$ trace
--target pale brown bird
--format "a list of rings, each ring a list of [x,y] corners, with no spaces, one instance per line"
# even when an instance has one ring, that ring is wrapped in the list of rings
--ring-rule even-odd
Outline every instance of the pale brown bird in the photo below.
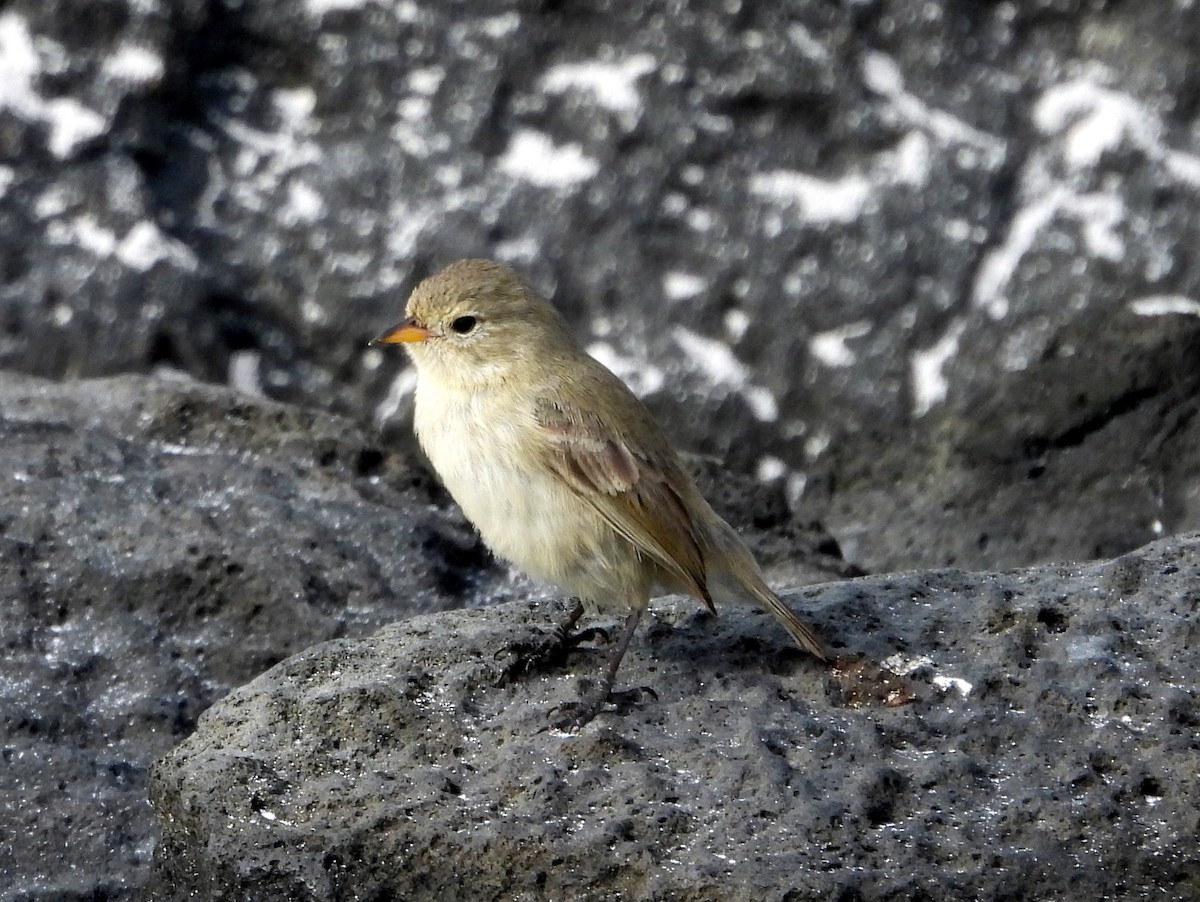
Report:
[[[572,724],[584,725],[600,711],[610,696],[620,663],[651,596],[686,591],[715,611],[714,600],[739,599],[754,601],[774,614],[801,647],[824,662],[829,657],[812,630],[768,587],[747,546],[703,498],[649,412],[620,379],[580,348],[560,314],[508,267],[486,260],[463,260],[418,283],[407,302],[405,320],[373,340],[376,344],[404,343],[418,371],[414,423],[419,442],[444,484],[492,550],[524,570],[598,606],[622,604],[630,610],[596,693],[579,706]]]

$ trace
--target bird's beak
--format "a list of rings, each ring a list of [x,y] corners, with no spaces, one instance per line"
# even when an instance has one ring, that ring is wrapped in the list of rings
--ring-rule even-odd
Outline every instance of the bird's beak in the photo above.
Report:
[[[398,343],[409,343],[422,342],[430,338],[432,334],[427,327],[419,323],[412,317],[407,317],[402,322],[386,331],[372,340],[369,344],[376,345]]]

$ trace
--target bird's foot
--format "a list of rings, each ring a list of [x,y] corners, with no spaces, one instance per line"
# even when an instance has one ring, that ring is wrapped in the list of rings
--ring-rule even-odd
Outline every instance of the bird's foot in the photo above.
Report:
[[[610,691],[608,701],[614,705],[618,714],[624,715],[645,704],[649,698],[656,702],[660,699],[654,689],[648,686],[643,686],[619,691]]]
[[[598,716],[610,702],[614,705],[617,714],[624,715],[643,704],[648,697],[658,701],[657,693],[649,687],[639,687],[633,689],[610,693],[604,697],[597,693],[588,698],[559,705],[551,710],[561,714],[552,725],[554,729],[564,732],[572,732],[580,730]]]
[[[556,626],[553,632],[556,642],[562,647],[564,656],[580,644],[590,641],[598,636],[603,638],[606,645],[610,640],[609,634],[604,628],[592,627],[575,632],[574,628],[584,612],[583,602],[575,597],[572,608],[564,622]]]
[[[554,629],[553,634],[556,647],[561,649],[564,657],[577,647],[581,645],[592,641],[598,638],[602,640],[605,645],[611,641],[610,633],[605,629],[600,627],[591,627],[572,632],[562,624]]]
[[[634,633],[642,612],[642,608],[635,608],[629,613],[616,644],[610,656],[597,689],[581,701],[560,705],[557,710],[565,709],[568,713],[554,724],[556,728],[567,731],[580,729],[596,717],[611,699],[618,704],[618,709],[628,710],[630,699],[640,701],[647,692],[657,700],[657,695],[651,689],[638,689],[614,693],[617,670]]]
[[[566,622],[557,625],[549,636],[549,641],[545,641],[546,633],[539,637],[542,641],[518,642],[496,653],[496,659],[505,654],[511,656],[497,680],[496,686],[505,686],[531,674],[560,668],[567,663],[570,654],[581,646],[600,638],[606,645],[610,640],[609,632],[596,626],[573,632],[574,625],[582,613],[582,605],[578,604],[572,611]]]
[[[580,730],[594,719],[610,703],[615,706],[616,713],[623,716],[645,703],[648,698],[658,701],[658,694],[651,687],[636,687],[631,689],[617,691],[600,687],[605,691],[593,693],[579,701],[564,703],[553,708],[551,713],[559,712],[561,716],[551,725],[554,729],[564,732],[572,732]]]

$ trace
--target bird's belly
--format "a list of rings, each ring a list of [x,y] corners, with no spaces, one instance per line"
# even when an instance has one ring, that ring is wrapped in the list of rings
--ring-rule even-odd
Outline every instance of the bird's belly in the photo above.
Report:
[[[603,517],[547,470],[538,472],[535,461],[520,453],[522,424],[480,416],[478,409],[442,407],[440,417],[425,416],[419,403],[416,422],[419,440],[443,483],[493,551],[536,578],[549,581],[574,594],[603,603],[609,599],[630,604],[644,603],[643,566],[633,546],[615,532]],[[486,430],[478,427],[482,421],[490,424]]]
[[[566,574],[566,563],[600,539],[598,522],[579,508],[579,502],[545,480],[526,471],[482,463],[471,471],[447,479],[446,486],[492,550],[538,578],[561,581]]]

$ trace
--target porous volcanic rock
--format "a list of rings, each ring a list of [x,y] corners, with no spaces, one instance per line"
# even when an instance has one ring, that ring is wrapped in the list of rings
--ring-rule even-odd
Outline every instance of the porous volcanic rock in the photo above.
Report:
[[[844,656],[829,672],[797,651],[767,615],[726,609],[716,619],[691,602],[667,602],[629,650],[621,681],[657,693],[632,710],[605,712],[576,735],[552,730],[555,707],[572,700],[601,664],[595,652],[523,672],[513,664],[550,641],[551,610],[522,602],[413,618],[366,639],[332,641],[302,653],[231,693],[202,716],[197,730],[155,768],[151,794],[165,831],[156,855],[160,892],[180,898],[283,900],[423,898],[688,900],[1190,898],[1200,892],[1196,810],[1200,807],[1200,699],[1194,684],[1200,635],[1200,535],[1160,542],[1108,562],[997,573],[915,572],[826,584],[790,595]]]
[[[494,566],[458,514],[435,503],[431,480],[340,419],[188,381],[125,377],[59,384],[0,372],[0,746],[0,867],[4,899],[126,899],[142,884],[158,832],[145,796],[148,766],[194,728],[197,715],[224,693],[311,644],[341,636],[362,636],[413,612],[443,609],[504,595],[505,572]]]

